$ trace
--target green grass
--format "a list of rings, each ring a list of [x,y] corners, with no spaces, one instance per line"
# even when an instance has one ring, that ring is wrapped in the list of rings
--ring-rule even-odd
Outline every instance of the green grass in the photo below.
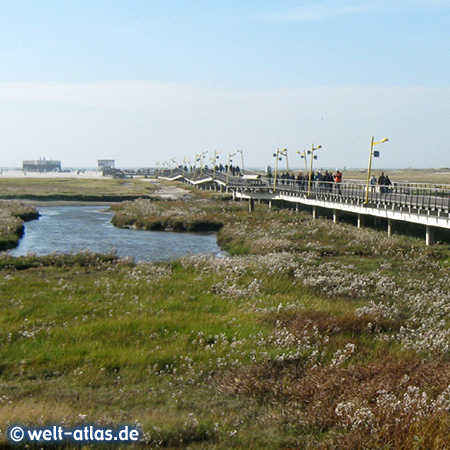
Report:
[[[248,213],[244,204],[202,200],[189,202],[140,203],[140,213],[144,207],[153,214],[212,215],[225,224],[218,235],[221,243],[236,256],[231,260],[197,256],[170,263],[135,265],[108,255],[52,255],[45,257],[0,257],[0,384],[0,430],[4,430],[10,422],[34,425],[57,423],[76,425],[84,414],[87,421],[106,425],[138,422],[145,433],[142,446],[191,449],[364,448],[442,448],[450,425],[448,408],[439,409],[435,404],[446,401],[450,364],[445,344],[448,335],[438,320],[448,318],[448,246],[426,248],[421,240],[403,236],[389,238],[382,232],[352,227],[283,210],[273,211],[259,204],[254,213]],[[349,416],[339,416],[336,411],[347,406]],[[421,404],[414,396],[412,389],[418,389]]]
[[[10,402],[3,413],[27,423],[38,423],[43,413],[46,421],[76,420],[79,413],[87,414],[91,421],[106,417],[118,422],[125,418],[110,411],[127,411],[126,416],[143,424],[145,430],[157,429],[154,439],[170,447],[197,443],[202,449],[206,444],[218,447],[275,448],[283,442],[290,445],[297,440],[295,427],[267,422],[271,414],[282,414],[284,400],[271,397],[270,390],[239,399],[217,392],[216,383],[227,385],[232,373],[267,364],[281,355],[292,353],[295,348],[280,346],[271,340],[265,340],[281,323],[295,334],[314,322],[329,339],[320,364],[329,365],[335,351],[353,342],[359,350],[352,364],[367,364],[398,352],[395,345],[377,343],[367,328],[368,319],[358,319],[352,312],[364,302],[337,299],[331,302],[292,282],[292,277],[272,275],[264,278],[258,301],[247,298],[225,300],[211,291],[211,287],[226,276],[176,264],[159,266],[171,271],[170,275],[148,283],[147,278],[154,270],[153,266],[141,268],[142,273],[135,279],[135,269],[131,266],[79,264],[79,262],[61,267],[46,266],[18,271],[3,270],[7,278],[2,284],[1,319],[1,375],[5,394]],[[298,305],[293,309],[272,313],[252,311],[254,305],[261,310],[278,307],[280,303]],[[245,286],[253,276],[262,276],[261,271],[255,268],[239,276],[239,282]],[[304,430],[304,439],[317,442],[314,430]],[[60,407],[55,411],[47,411],[48,405],[57,401]],[[273,382],[294,383],[286,372],[284,380]],[[269,381],[272,375],[270,370],[262,379]],[[311,352],[307,350],[302,358],[306,361]],[[34,407],[29,406],[29,397],[34,398]],[[240,431],[234,438],[234,427]],[[190,414],[195,418],[189,426]],[[240,343],[233,349],[232,341]]]

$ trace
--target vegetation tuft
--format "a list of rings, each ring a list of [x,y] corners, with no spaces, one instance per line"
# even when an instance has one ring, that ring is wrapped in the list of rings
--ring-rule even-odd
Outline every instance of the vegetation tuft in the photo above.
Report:
[[[15,247],[22,236],[24,231],[23,222],[30,220],[37,219],[39,216],[38,212],[33,208],[17,202],[0,202],[0,250],[6,250]]]
[[[220,204],[216,202],[194,201],[160,201],[156,202],[148,199],[140,199],[135,201],[128,201],[114,207],[116,213],[112,221],[115,226],[122,227],[133,227],[141,229],[157,231],[164,230],[187,232],[196,232],[217,231],[224,225],[220,215],[227,210],[227,204]],[[222,211],[218,210],[219,206],[223,206]]]

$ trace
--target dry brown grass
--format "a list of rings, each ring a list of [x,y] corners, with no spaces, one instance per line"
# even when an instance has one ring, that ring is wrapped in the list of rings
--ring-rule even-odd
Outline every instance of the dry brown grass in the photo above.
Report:
[[[250,367],[243,368],[239,373],[233,372],[217,381],[218,390],[224,394],[251,397],[268,406],[280,406],[279,420],[287,426],[296,428],[303,433],[308,432],[321,432],[329,435],[324,442],[311,444],[311,448],[338,448],[342,449],[387,448],[404,449],[419,448],[442,449],[442,442],[447,442],[450,423],[447,415],[441,412],[422,413],[417,409],[421,406],[413,404],[409,413],[399,415],[394,419],[388,410],[376,404],[381,392],[387,391],[397,398],[402,399],[407,391],[406,383],[410,386],[422,386],[431,398],[435,392],[446,388],[450,379],[450,364],[446,362],[422,362],[413,357],[394,359],[390,357],[369,365],[343,368],[335,368],[327,366],[306,367],[298,362],[266,362]],[[349,401],[353,403],[370,406],[373,413],[372,423],[362,424],[356,428],[342,420],[336,413],[338,405]],[[342,435],[329,431],[343,429]]]
[[[289,313],[282,313],[264,319],[273,325],[277,321],[282,320],[285,327],[293,333],[308,328],[316,327],[320,334],[329,336],[341,334],[351,336],[358,336],[369,333],[384,331],[395,331],[399,329],[403,322],[401,320],[384,317],[377,317],[367,314],[360,317],[353,313],[345,313],[341,315],[335,315],[325,311],[317,310],[306,310],[289,318]]]
[[[56,404],[51,401],[46,402],[41,399],[35,400],[31,398],[16,401],[3,403],[0,409],[0,423],[25,423],[40,424],[44,425],[43,418],[45,418],[45,424],[50,423],[55,423],[60,422],[62,417],[78,416],[80,408],[73,404],[73,401],[69,404],[63,402]]]

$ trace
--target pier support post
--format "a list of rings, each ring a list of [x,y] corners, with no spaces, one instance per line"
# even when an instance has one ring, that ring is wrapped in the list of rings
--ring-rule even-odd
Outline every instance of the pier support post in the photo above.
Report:
[[[338,209],[337,211],[337,209],[333,209],[333,221],[334,223],[338,223],[339,219]]]
[[[318,215],[317,213],[317,209],[314,205],[312,208],[312,217],[315,219],[317,219]]]
[[[357,228],[359,229],[363,227],[364,225],[364,217],[365,219],[364,215],[360,214],[357,214]]]
[[[426,225],[426,246],[433,245],[435,241],[434,236],[434,227]]]
[[[388,236],[390,237],[394,234],[395,230],[395,221],[392,219],[388,219],[388,230],[387,228]]]
[[[249,204],[249,212],[254,212],[254,200],[251,198],[250,197]]]
[[[270,199],[268,203],[269,209],[272,209],[272,202]]]

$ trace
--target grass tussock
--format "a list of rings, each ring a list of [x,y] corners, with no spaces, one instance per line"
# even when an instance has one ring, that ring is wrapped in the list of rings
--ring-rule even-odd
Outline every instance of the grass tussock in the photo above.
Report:
[[[188,202],[178,201],[160,201],[156,202],[150,200],[140,199],[132,202],[125,202],[116,208],[116,213],[113,219],[113,225],[120,227],[137,227],[135,228],[157,231],[166,230],[170,231],[191,232],[217,231],[222,228],[223,224],[222,213],[227,211],[226,204],[218,204],[222,207],[222,211],[217,211],[218,207],[217,203],[212,203],[201,201],[192,201]]]
[[[23,222],[30,220],[37,219],[39,216],[38,212],[33,208],[18,202],[0,202],[0,250],[6,250],[15,247],[22,236],[24,231]]]

